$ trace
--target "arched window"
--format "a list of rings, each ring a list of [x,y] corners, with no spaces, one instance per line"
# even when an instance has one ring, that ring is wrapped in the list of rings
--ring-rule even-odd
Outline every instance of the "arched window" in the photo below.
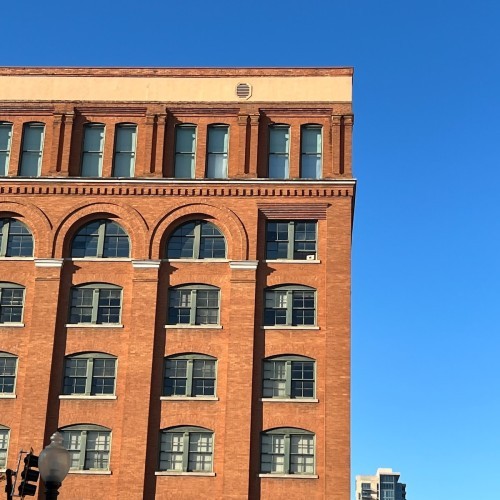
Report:
[[[310,287],[301,285],[274,286],[265,290],[264,326],[281,326],[289,327],[312,326],[316,324],[316,290]]]
[[[11,354],[6,352],[0,352],[0,395],[14,394],[15,390],[16,377],[17,367],[17,356]]]
[[[24,296],[25,288],[22,286],[14,283],[4,282],[0,282],[0,324],[12,324],[21,323],[23,316]]]
[[[176,126],[175,131],[175,154],[174,177],[177,178],[185,178],[190,179],[195,177],[195,162],[196,140],[196,126],[191,124],[181,124]]]
[[[315,361],[308,357],[292,355],[272,357],[265,359],[263,365],[263,398],[302,399],[311,399],[315,397]]]
[[[122,124],[118,124],[115,129],[115,138],[113,164],[113,177],[132,177],[134,173],[136,154],[137,130],[137,125],[132,123],[124,123]]]
[[[104,219],[91,221],[80,228],[73,239],[71,246],[71,257],[76,258],[88,258],[92,257],[101,258],[107,258],[130,257],[130,248],[129,237],[123,228],[117,223],[113,221]]]
[[[161,430],[159,467],[160,471],[210,473],[213,469],[213,431],[202,427],[186,426],[180,426]]]
[[[20,159],[19,175],[35,177],[40,175],[41,171],[45,127],[45,123],[39,123],[33,122],[24,124],[23,132],[21,158]]]
[[[33,237],[30,231],[24,223],[19,220],[11,218],[0,219],[0,257],[33,257]]]
[[[293,428],[276,428],[262,433],[261,440],[261,472],[264,474],[272,474],[311,475],[315,474],[315,438],[314,433],[303,429]]]
[[[7,460],[9,440],[10,429],[5,426],[0,424],[0,469],[5,469],[7,464]]]
[[[116,357],[103,353],[97,353],[93,352],[67,356],[65,359],[65,371],[63,389],[63,395],[102,396],[115,395],[116,366],[117,362]]]
[[[210,179],[225,179],[228,175],[228,151],[229,129],[228,125],[219,124],[208,126],[207,155],[206,177]]]
[[[301,154],[300,177],[307,179],[320,179],[322,175],[322,128],[320,125],[308,124],[301,127]]]
[[[226,258],[226,244],[224,236],[215,225],[210,222],[201,220],[193,220],[185,223],[176,228],[173,232],[168,241],[167,248],[167,258],[172,259],[186,258],[191,259],[205,259]]]
[[[216,367],[217,361],[215,357],[196,353],[191,354],[186,354],[169,356],[165,358],[164,386],[163,395],[167,397],[214,397],[216,386]]]
[[[102,177],[102,166],[104,146],[104,142],[105,128],[104,124],[98,123],[88,123],[84,125],[83,136],[83,143],[81,161],[81,177]]]
[[[104,283],[94,283],[73,287],[71,290],[71,300],[69,324],[120,324],[121,313],[122,291],[121,287],[115,285]]]
[[[63,445],[69,451],[71,459],[70,466],[70,470],[109,470],[109,464],[111,433],[111,429],[98,425],[86,424],[69,426],[59,429],[63,436]]]
[[[12,127],[12,123],[8,122],[0,122],[0,176],[7,176],[9,169],[9,164],[11,149]]]
[[[288,125],[273,125],[269,127],[269,148],[268,171],[268,178],[285,179],[289,179],[289,155],[290,129]]]
[[[212,286],[200,284],[194,284],[169,288],[168,325],[219,325],[219,306],[220,292],[219,288]]]

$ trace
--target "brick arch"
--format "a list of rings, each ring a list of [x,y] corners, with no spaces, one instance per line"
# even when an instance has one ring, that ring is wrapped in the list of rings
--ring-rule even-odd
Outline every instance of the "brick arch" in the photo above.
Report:
[[[127,231],[131,242],[131,254],[132,258],[139,259],[147,258],[147,239],[148,227],[142,215],[134,208],[126,204],[113,202],[115,203],[88,203],[82,204],[74,209],[71,213],[67,214],[57,222],[55,231],[54,244],[54,255],[59,258],[65,256],[68,252],[70,242],[76,230],[86,223],[101,216],[105,218],[108,216],[113,216],[117,218],[117,222]]]
[[[197,216],[201,218],[208,217],[222,232],[226,240],[228,258],[232,260],[246,260],[248,257],[248,236],[241,221],[237,215],[231,210],[204,203],[193,203],[181,205],[171,210],[152,225],[150,249],[151,258],[156,259],[162,258],[164,254],[164,247],[166,239],[173,230],[179,225],[189,220],[195,219]]]
[[[52,257],[51,252],[51,243],[53,236],[53,227],[49,219],[45,213],[36,206],[26,202],[0,201],[0,217],[19,216],[31,232],[34,240],[34,256],[40,258],[48,258]]]

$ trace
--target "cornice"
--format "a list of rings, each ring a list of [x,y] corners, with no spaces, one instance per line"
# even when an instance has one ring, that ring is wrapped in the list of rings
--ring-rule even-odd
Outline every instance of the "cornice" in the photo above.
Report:
[[[166,111],[176,117],[179,116],[201,116],[224,115],[228,116],[237,115],[241,112],[239,107],[209,107],[211,106],[203,107],[196,106],[190,107],[186,106],[184,107],[180,107],[176,106],[170,107],[167,106]]]
[[[0,105],[0,115],[51,115],[56,111],[54,106],[45,104],[45,105],[34,103],[23,103],[17,104],[13,103],[9,104]]]
[[[75,106],[75,112],[82,115],[103,116],[145,116],[147,112],[148,108],[147,107],[131,106]]]
[[[146,179],[141,182],[110,182],[62,180],[46,179],[41,183],[39,178],[35,181],[23,181],[4,178],[0,185],[0,196],[25,196],[29,195],[52,196],[56,195],[67,196],[104,196],[108,197],[123,196],[200,197],[302,197],[354,197],[354,188],[356,183],[355,179],[337,180],[326,182],[305,182],[285,184],[272,184],[268,181],[227,181],[226,183],[192,182],[153,181]]]

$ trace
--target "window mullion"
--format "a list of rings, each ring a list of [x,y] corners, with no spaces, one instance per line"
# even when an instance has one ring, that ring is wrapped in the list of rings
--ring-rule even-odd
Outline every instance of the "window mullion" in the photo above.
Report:
[[[87,361],[86,381],[85,386],[85,395],[90,395],[91,393],[92,385],[93,373],[93,369],[94,359],[90,357]]]
[[[96,325],[97,321],[98,314],[99,294],[99,289],[93,289],[92,306],[91,323]]]
[[[104,250],[104,241],[105,237],[106,225],[103,221],[99,226],[98,231],[97,256],[98,258],[102,258]]]
[[[10,222],[5,222],[2,228],[2,236],[0,252],[0,256],[4,257],[6,256],[7,248],[7,243],[9,232],[10,226]]]
[[[293,221],[289,221],[288,226],[288,238],[287,255],[287,259],[293,260],[292,259],[294,258],[295,244],[295,235],[294,237],[295,229],[295,225]]]
[[[84,470],[85,466],[86,456],[87,431],[82,431],[81,434],[80,446],[79,467],[80,470]]]
[[[194,362],[191,358],[187,362],[187,370],[186,377],[187,375],[186,386],[186,395],[189,396],[193,396],[192,392],[193,380],[193,368]]]
[[[290,436],[291,435],[287,434],[284,437],[284,468],[285,474],[289,474],[290,472]]]
[[[290,361],[286,361],[285,368],[285,378],[286,376],[285,383],[285,394],[287,398],[291,398],[291,390],[292,366],[292,362]]]
[[[188,471],[189,455],[189,432],[185,432],[183,435],[183,471],[186,472]]]
[[[196,290],[191,290],[191,297],[190,318],[190,324],[195,326],[196,322],[196,310],[197,304],[196,306],[197,295]]]
[[[287,326],[291,326],[293,321],[293,292],[289,289],[286,293],[286,324]]]
[[[199,259],[200,252],[201,234],[201,222],[197,222],[194,229],[194,233],[193,252],[193,258],[195,259]]]

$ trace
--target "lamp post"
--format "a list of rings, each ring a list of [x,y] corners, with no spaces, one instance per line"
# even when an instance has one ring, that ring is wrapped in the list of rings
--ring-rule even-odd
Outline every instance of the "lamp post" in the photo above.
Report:
[[[67,474],[70,468],[70,453],[62,446],[63,438],[62,433],[56,432],[51,437],[51,443],[43,449],[39,456],[39,462],[38,460],[40,474],[45,484],[45,488],[46,500],[56,500],[59,494],[58,490]]]

